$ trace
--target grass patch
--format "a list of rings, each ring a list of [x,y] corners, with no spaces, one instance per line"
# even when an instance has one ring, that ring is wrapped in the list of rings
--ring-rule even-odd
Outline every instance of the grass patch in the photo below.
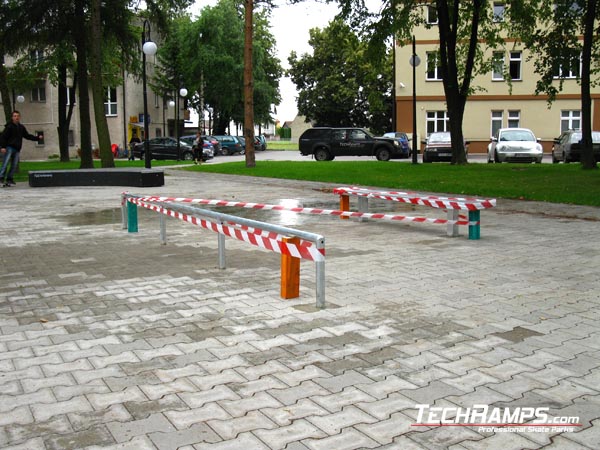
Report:
[[[297,142],[283,141],[268,141],[267,144],[267,149],[270,150],[284,150],[297,151],[299,150]]]
[[[600,170],[582,170],[580,164],[471,164],[464,166],[454,166],[447,164],[418,164],[371,161],[344,161],[318,162],[312,161],[258,161],[256,168],[245,168],[245,162],[195,165],[187,161],[152,161],[152,167],[159,167],[189,165],[184,170],[251,176],[324,182],[342,185],[359,185],[404,190],[412,190],[472,196],[529,200],[595,206],[600,206]],[[65,170],[78,169],[80,162],[76,160],[66,163],[55,161],[33,162],[21,161],[20,171],[15,177],[17,181],[28,181],[28,171],[43,170]],[[144,161],[115,160],[116,167],[144,167]],[[100,161],[94,160],[95,167],[100,168]]]
[[[266,161],[257,163],[256,168],[246,168],[244,162],[235,162],[195,167],[191,169],[206,172],[337,183],[341,185],[356,185],[380,187],[401,190],[413,190],[474,196],[542,201],[596,206],[600,206],[600,170],[584,171],[579,164],[564,165],[536,164],[471,164],[464,166],[454,166],[447,164],[427,164],[383,163],[376,161],[295,162],[289,161]]]

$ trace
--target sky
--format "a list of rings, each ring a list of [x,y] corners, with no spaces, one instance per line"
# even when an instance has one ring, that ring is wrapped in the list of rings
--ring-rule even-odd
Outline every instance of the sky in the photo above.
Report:
[[[290,67],[287,60],[293,49],[299,55],[306,53],[312,53],[312,49],[308,43],[310,28],[325,28],[338,12],[337,4],[328,4],[311,0],[307,0],[295,5],[287,5],[284,0],[280,0],[277,4],[283,4],[273,10],[271,19],[272,33],[277,42],[277,55],[284,70]],[[280,80],[280,90],[282,101],[277,107],[275,117],[280,123],[293,120],[297,114],[296,99],[297,91],[290,79],[285,77]],[[192,14],[197,15],[203,7],[216,4],[216,0],[209,0],[196,3],[191,9]]]

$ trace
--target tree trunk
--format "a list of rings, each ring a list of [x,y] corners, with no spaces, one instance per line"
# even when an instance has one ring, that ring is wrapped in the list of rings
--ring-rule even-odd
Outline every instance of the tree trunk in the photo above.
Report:
[[[101,14],[101,0],[92,0],[91,5],[90,49],[91,73],[91,82],[93,97],[94,117],[96,126],[101,164],[102,168],[110,168],[115,167],[111,146],[110,132],[109,131],[104,108],[104,89],[102,77],[102,50],[101,45],[102,37]]]
[[[2,99],[10,99],[10,93],[7,82],[7,76],[6,69],[4,63],[4,49],[0,46],[0,94]],[[3,107],[6,121],[4,122],[7,123],[11,121],[12,113],[12,106],[10,101],[3,100]]]
[[[87,50],[86,35],[85,31],[86,27],[85,20],[78,26],[74,27],[74,36],[76,49],[77,63],[77,74],[79,85],[79,105],[81,137],[81,157],[80,168],[93,168],[93,163],[91,143],[91,124],[89,108],[89,102],[87,56]],[[76,17],[85,18],[84,0],[75,0],[75,5]]]
[[[62,65],[57,68],[58,76],[58,125],[57,130],[59,141],[60,162],[69,162],[70,160],[68,144],[68,139],[69,121],[67,118],[67,92],[68,88],[67,83],[67,66]]]
[[[582,137],[581,164],[583,169],[598,169],[593,152],[592,129],[591,123],[592,119],[591,97],[590,86],[590,70],[593,40],[594,36],[594,21],[596,13],[597,4],[597,0],[588,0],[586,11],[584,17],[584,35],[582,53],[581,94],[582,120]]]
[[[245,0],[245,34],[244,57],[244,136],[246,141],[245,158],[247,168],[256,167],[254,147],[254,106],[253,97],[254,93],[253,88],[253,62],[252,58],[253,44],[253,0]]]

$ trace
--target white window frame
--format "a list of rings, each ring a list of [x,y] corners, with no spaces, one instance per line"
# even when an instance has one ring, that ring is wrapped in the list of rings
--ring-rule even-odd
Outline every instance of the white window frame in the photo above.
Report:
[[[37,65],[44,61],[44,51],[41,49],[35,49],[37,50],[33,50],[29,53],[30,59],[33,65]]]
[[[509,73],[512,81],[517,81],[522,80],[522,51],[511,51],[509,58]],[[513,68],[516,68],[518,73],[516,77],[513,74]]]
[[[555,70],[553,76],[554,79],[579,79],[581,74],[582,62],[581,54],[579,54],[578,61],[577,73],[573,70],[573,66],[570,64],[566,69],[562,66],[558,66]],[[571,58],[573,62],[576,58]]]
[[[581,129],[581,121],[582,117],[581,114],[581,110],[561,110],[561,120],[560,127],[561,133],[568,130],[576,130]]]
[[[433,5],[428,5],[427,8],[427,24],[430,25],[437,25],[439,20],[436,7]]]
[[[504,60],[505,56],[503,52],[494,52],[493,56],[492,67],[492,81],[504,81]]]
[[[427,52],[426,55],[427,60],[426,63],[426,81],[441,81],[443,80],[441,72],[441,68],[439,64],[439,56],[438,52]],[[431,71],[429,70],[433,63],[435,68]],[[429,73],[432,72],[432,75]]]
[[[105,91],[105,96],[104,105],[105,115],[108,117],[112,117],[117,116],[118,108],[117,89],[112,87],[107,87]]]
[[[498,23],[504,22],[505,5],[504,2],[494,2],[493,5],[493,22]]]
[[[509,110],[508,112],[507,127],[510,128],[520,128],[521,120],[521,111],[519,110]]]
[[[504,111],[502,110],[492,110],[491,113],[491,132],[490,136],[495,136],[498,130],[498,129],[503,128],[504,118]]]
[[[66,91],[66,105],[68,106],[72,104],[75,105],[77,104],[77,99],[76,95],[75,88],[71,86],[67,86]]]
[[[434,111],[426,111],[426,124],[427,136],[434,132],[438,132],[449,131],[449,117],[447,111],[438,110]]]
[[[40,103],[45,103],[46,101],[46,91],[45,86],[40,86],[32,88],[31,93],[31,102]]]

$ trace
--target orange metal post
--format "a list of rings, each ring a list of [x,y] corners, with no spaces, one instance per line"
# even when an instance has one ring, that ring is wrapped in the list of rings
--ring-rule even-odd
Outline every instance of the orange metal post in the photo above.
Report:
[[[281,297],[284,299],[299,298],[300,276],[300,258],[282,254],[281,257]],[[300,243],[300,239],[296,237],[284,238],[282,239],[284,243],[290,243],[298,245]]]
[[[348,211],[350,210],[350,206],[349,195],[340,195],[340,210],[343,211]],[[350,218],[347,216],[340,216],[340,218],[344,220],[348,220]]]

